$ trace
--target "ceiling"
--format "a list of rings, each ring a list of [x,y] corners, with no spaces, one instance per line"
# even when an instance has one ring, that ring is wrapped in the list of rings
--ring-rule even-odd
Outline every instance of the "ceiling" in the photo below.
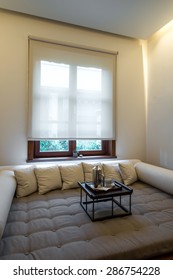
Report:
[[[0,0],[0,8],[35,16],[75,25],[112,33],[140,39],[146,39],[161,28],[163,26],[173,19],[173,0]]]

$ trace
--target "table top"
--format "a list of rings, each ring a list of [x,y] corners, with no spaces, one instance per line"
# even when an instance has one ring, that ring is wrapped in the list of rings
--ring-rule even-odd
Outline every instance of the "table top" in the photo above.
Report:
[[[94,186],[93,182],[78,182],[78,183],[83,190],[92,198],[95,199],[99,198],[112,197],[116,196],[131,195],[133,191],[133,189],[128,186],[124,185],[124,184],[114,180],[114,187],[110,188],[107,190],[101,190],[97,188],[94,188]]]

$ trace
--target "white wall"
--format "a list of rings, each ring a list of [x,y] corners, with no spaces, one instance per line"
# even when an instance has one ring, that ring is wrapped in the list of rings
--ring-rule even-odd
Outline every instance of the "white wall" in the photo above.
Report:
[[[102,33],[61,24],[11,13],[0,11],[0,165],[21,164],[26,163],[27,153],[27,76],[28,42],[28,36],[35,36],[41,38],[57,41],[80,44],[84,46],[95,47],[119,52],[117,70],[116,115],[117,123],[116,127],[117,137],[117,152],[118,158],[139,158],[145,161],[145,150],[146,146],[145,131],[145,100],[144,91],[143,72],[142,49],[141,42],[138,40]]]
[[[166,26],[158,32],[151,37],[148,41],[149,80],[148,95],[148,106],[147,129],[147,161],[161,166],[173,169],[173,23]]]

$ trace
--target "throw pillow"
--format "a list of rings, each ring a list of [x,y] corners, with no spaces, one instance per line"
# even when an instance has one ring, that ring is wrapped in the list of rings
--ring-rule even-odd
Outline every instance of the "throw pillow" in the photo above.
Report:
[[[52,190],[59,189],[63,188],[62,187],[61,175],[60,174],[59,167],[57,166],[51,166],[49,167],[42,167],[38,168],[38,167],[34,169],[38,184],[38,190],[39,194],[44,194]]]
[[[93,180],[93,168],[98,165],[99,165],[100,168],[102,168],[102,167],[101,163],[87,163],[83,162],[84,179],[85,182],[92,182]]]
[[[137,181],[137,175],[134,165],[130,162],[126,162],[122,163],[119,163],[120,174],[121,174],[123,180],[125,185],[130,185],[135,182]]]
[[[36,178],[34,172],[34,168],[32,167],[28,167],[30,168],[26,168],[14,170],[14,174],[17,182],[16,193],[16,197],[20,198],[21,197],[27,196],[37,191],[37,183]]]
[[[79,187],[78,182],[78,181],[83,182],[84,180],[84,176],[83,172],[82,163],[78,164],[66,165],[59,166],[62,179],[63,183],[63,187],[62,188],[63,190],[72,188],[76,188]]]
[[[105,177],[105,179],[113,179],[122,183],[123,182],[119,169],[118,164],[106,164],[104,163],[102,164],[103,168],[103,173]]]

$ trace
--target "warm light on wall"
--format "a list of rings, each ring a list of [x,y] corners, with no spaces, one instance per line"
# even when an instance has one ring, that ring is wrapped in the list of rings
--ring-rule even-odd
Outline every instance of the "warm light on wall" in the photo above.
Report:
[[[155,36],[159,37],[163,35],[163,34],[167,32],[171,29],[173,28],[173,20],[172,20],[169,22],[157,31],[154,35]]]
[[[145,99],[146,113],[146,117],[147,115],[147,105],[148,99],[147,101],[148,97],[148,58],[147,45],[147,41],[145,40],[140,40],[140,43],[142,47],[142,54],[143,64],[143,68],[144,84]]]

